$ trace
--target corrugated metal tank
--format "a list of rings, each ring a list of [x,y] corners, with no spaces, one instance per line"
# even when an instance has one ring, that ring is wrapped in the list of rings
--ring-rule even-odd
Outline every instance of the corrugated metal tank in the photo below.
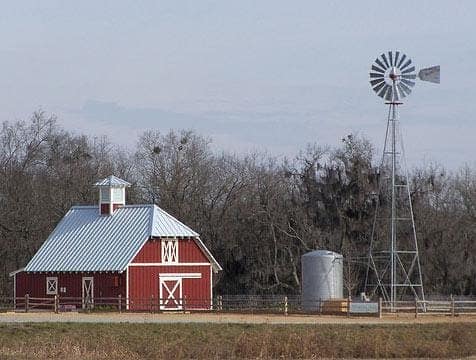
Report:
[[[302,304],[304,309],[310,311],[319,309],[319,301],[337,298],[343,298],[343,256],[334,252],[326,250],[316,250],[303,255],[301,258],[302,270]]]

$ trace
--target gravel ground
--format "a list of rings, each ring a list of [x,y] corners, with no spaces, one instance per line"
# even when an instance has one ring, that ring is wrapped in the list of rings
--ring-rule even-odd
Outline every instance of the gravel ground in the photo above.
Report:
[[[48,312],[26,313],[19,313],[8,312],[0,314],[0,323],[45,322],[69,322],[92,323],[202,323],[234,323],[241,324],[245,323],[254,324],[331,324],[335,323],[344,324],[387,324],[402,323],[432,323],[471,322],[476,322],[476,316],[459,316],[455,317],[445,316],[434,316],[430,315],[420,316],[416,320],[412,314],[385,315],[382,319],[368,317],[351,317],[349,318],[341,316],[293,315],[285,316],[281,315],[247,314],[226,314],[194,313],[190,314],[186,313],[162,313],[158,314],[138,313],[93,313],[89,314],[83,313],[64,313],[56,314]]]

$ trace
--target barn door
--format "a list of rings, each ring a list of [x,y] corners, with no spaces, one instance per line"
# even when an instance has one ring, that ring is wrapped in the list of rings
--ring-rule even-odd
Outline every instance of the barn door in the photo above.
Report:
[[[83,309],[87,307],[88,305],[92,307],[94,303],[94,281],[93,277],[83,277],[82,280],[82,305]]]
[[[160,306],[160,310],[182,310],[183,306],[182,299],[182,277],[164,276],[166,277],[161,276],[159,279],[159,290]]]

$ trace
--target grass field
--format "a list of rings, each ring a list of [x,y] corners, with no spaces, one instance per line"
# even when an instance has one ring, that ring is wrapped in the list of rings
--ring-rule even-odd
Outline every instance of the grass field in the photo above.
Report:
[[[50,358],[73,359],[155,359],[196,358],[200,359],[247,358],[295,358],[350,357],[373,358],[384,357],[389,358],[402,357],[406,358],[425,357],[458,358],[476,355],[476,323],[363,325],[357,324],[278,325],[224,324],[112,324],[50,323],[4,324],[0,325],[0,358],[24,359],[43,359]]]

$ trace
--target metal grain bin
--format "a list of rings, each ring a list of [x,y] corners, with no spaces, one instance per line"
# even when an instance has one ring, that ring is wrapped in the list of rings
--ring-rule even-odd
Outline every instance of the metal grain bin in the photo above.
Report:
[[[301,258],[302,270],[302,304],[305,311],[315,311],[320,310],[320,302],[329,299],[343,298],[343,256],[334,252],[326,250],[316,250],[303,255]]]

